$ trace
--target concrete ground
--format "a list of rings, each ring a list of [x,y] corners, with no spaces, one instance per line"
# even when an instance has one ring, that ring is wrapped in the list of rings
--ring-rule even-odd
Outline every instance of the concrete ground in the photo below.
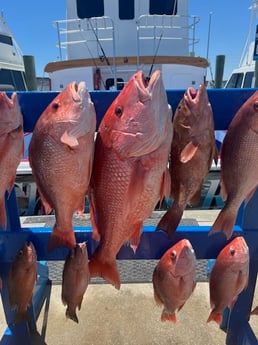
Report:
[[[226,335],[215,322],[206,323],[210,312],[209,297],[209,287],[207,281],[198,281],[197,286],[190,298],[177,315],[177,323],[161,322],[160,319],[162,308],[156,305],[153,296],[153,288],[151,282],[122,284],[119,291],[109,284],[91,283],[88,287],[82,305],[81,310],[77,312],[79,325],[65,317],[65,308],[61,301],[61,283],[52,285],[49,307],[46,311],[43,307],[37,323],[38,333],[32,335],[32,345],[39,345],[125,345],[196,345],[218,345],[225,344]],[[218,211],[211,212],[207,211],[189,211],[184,214],[185,218],[195,218],[202,225],[212,222]],[[250,322],[254,330],[258,336],[258,316],[252,316]],[[0,323],[0,331],[3,332],[6,326],[3,316]],[[255,300],[254,305],[258,304]]]

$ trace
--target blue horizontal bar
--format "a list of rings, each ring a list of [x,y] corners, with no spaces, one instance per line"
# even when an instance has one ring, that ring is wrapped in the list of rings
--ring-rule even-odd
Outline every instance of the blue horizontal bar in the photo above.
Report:
[[[210,236],[208,236],[210,226],[180,226],[174,235],[173,239],[169,239],[167,235],[161,231],[155,231],[155,226],[144,226],[139,245],[135,255],[128,244],[123,245],[118,254],[116,259],[159,259],[168,248],[181,239],[186,238],[190,240],[195,250],[197,258],[202,259],[207,259],[216,258],[220,250],[224,247],[227,242],[225,236],[221,233]],[[47,247],[48,241],[53,228],[45,227],[43,228],[24,228],[20,230],[0,233],[0,261],[11,262],[25,241],[32,241],[36,249],[38,260],[64,260],[68,253],[68,249],[64,248],[58,248],[51,252],[48,252]],[[92,227],[75,227],[76,242],[87,242],[88,253],[90,258],[99,243],[91,239],[92,231]],[[243,231],[239,226],[235,226],[235,230],[234,235],[242,235]],[[258,233],[257,235],[257,244],[258,242]]]
[[[251,88],[249,89],[207,89],[210,102],[212,106],[216,130],[226,130],[229,124],[236,112],[241,106],[257,89]],[[26,132],[32,132],[38,118],[50,102],[57,96],[58,92],[17,92],[24,120],[24,128]],[[109,106],[119,93],[119,91],[92,91],[90,94],[96,110],[97,118],[97,127]],[[173,90],[167,90],[168,101],[174,112],[185,91],[184,89]]]

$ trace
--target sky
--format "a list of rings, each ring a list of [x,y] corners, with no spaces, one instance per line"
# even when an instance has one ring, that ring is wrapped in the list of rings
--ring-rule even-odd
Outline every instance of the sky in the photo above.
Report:
[[[238,66],[242,53],[249,29],[251,14],[250,7],[253,0],[189,0],[189,14],[200,17],[200,21],[196,29],[196,36],[199,40],[195,50],[195,56],[207,57],[208,36],[210,36],[208,54],[208,59],[210,63],[210,67],[207,76],[208,81],[215,73],[215,63],[217,55],[225,55],[224,79],[227,79],[232,69]],[[58,48],[56,47],[57,39],[57,33],[52,24],[55,20],[65,19],[66,11],[66,0],[46,0],[42,1],[28,0],[0,0],[0,8],[9,27],[20,47],[22,51],[23,55],[33,55],[35,59],[36,73],[38,77],[47,76],[43,73],[45,65],[49,62],[58,60],[59,56]],[[208,35],[209,24],[210,22],[210,35]],[[255,28],[254,28],[253,36],[255,35]]]

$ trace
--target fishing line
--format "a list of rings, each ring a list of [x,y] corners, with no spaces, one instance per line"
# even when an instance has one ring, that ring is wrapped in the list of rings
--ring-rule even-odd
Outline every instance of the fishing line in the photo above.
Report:
[[[103,55],[103,57],[106,62],[108,66],[111,66],[109,61],[100,42],[95,30],[93,27],[93,26],[90,19],[88,19],[88,22],[94,35],[99,46]]]
[[[155,54],[153,58],[152,64],[149,72],[148,78],[152,77],[151,76],[151,75],[155,62],[157,56],[161,41],[163,34],[163,32],[162,32],[159,38],[158,44],[156,50]]]

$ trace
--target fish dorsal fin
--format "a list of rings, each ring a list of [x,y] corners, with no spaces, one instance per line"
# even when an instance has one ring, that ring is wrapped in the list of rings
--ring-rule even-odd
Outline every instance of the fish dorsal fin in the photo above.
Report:
[[[182,151],[180,156],[180,160],[182,163],[186,163],[192,159],[196,153],[198,148],[198,145],[193,145],[195,144],[191,141],[186,145]]]

